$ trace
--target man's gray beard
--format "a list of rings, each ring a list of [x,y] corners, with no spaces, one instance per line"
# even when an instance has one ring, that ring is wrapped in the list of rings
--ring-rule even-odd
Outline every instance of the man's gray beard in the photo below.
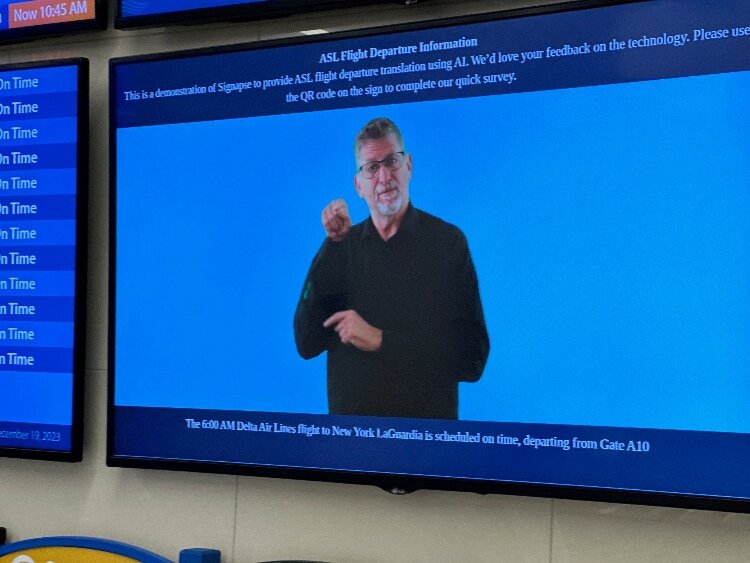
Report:
[[[399,212],[403,204],[403,196],[399,190],[399,195],[393,203],[389,205],[378,201],[376,203],[376,207],[381,215],[386,216],[393,216]]]

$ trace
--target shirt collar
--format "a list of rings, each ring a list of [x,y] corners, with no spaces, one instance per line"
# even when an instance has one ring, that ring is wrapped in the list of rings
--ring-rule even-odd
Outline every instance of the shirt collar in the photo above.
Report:
[[[413,206],[410,201],[398,231],[395,236],[397,236],[403,232],[411,236],[419,237],[419,227],[421,212]],[[363,227],[361,235],[362,240],[373,236],[381,238],[375,227],[371,217],[368,217]]]

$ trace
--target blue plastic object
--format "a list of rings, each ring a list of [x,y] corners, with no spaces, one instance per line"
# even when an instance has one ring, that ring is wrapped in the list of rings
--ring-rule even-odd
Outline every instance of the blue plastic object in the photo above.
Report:
[[[192,548],[183,550],[180,552],[179,563],[220,563],[221,553],[219,550],[202,548]]]

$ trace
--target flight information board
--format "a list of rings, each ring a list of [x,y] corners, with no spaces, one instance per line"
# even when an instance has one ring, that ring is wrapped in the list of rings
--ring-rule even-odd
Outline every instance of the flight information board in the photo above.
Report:
[[[503,492],[750,511],[750,190],[750,142],[746,131],[750,107],[750,2],[746,1],[667,0],[620,2],[603,0],[335,35],[112,60],[110,77],[112,242],[110,252],[110,386],[108,464],[116,466],[186,469],[374,484],[389,489],[441,488],[479,492]]]
[[[19,68],[0,67],[0,389],[0,454],[57,452],[71,455],[80,449],[80,377],[83,340],[82,318],[85,295],[84,187],[85,183],[87,143],[85,137],[87,85],[87,62],[82,60]]]

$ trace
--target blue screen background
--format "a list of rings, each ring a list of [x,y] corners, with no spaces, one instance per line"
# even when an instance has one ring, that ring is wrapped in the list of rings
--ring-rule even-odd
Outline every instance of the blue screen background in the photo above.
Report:
[[[189,10],[229,6],[255,4],[269,0],[121,0],[121,13],[122,17],[138,16],[169,13]]]
[[[355,221],[366,219],[367,207],[354,193],[352,137],[371,118],[383,114],[398,122],[414,161],[412,203],[459,226],[467,236],[477,270],[492,349],[482,380],[460,388],[460,418],[478,420],[750,432],[750,390],[746,384],[750,361],[749,153],[747,135],[750,73],[731,74],[499,96],[126,129],[118,129],[116,405],[327,413],[324,356],[305,362],[295,353],[292,318],[308,267],[323,238],[319,212],[331,198],[346,197]]]

